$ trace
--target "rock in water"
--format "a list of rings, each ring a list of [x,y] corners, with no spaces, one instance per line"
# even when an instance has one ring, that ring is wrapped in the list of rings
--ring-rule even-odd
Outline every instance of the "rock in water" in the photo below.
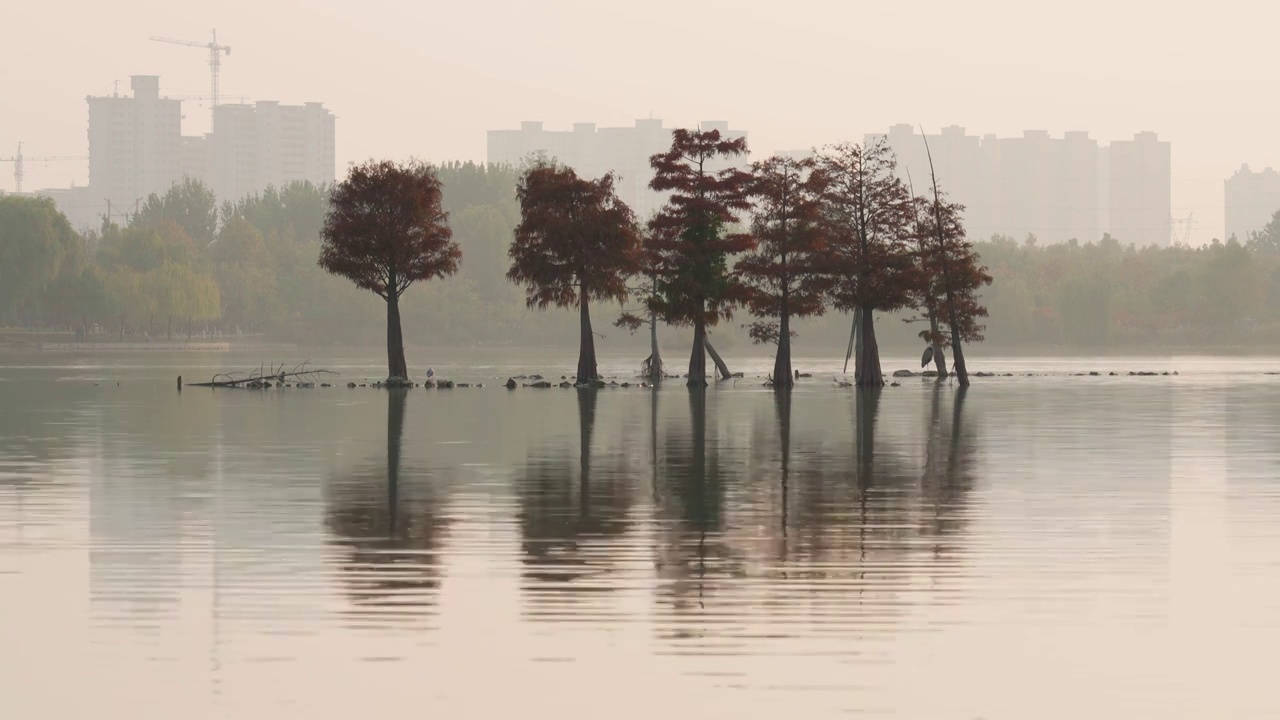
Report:
[[[892,376],[896,378],[908,378],[917,376],[912,370],[898,370],[893,372]]]
[[[505,383],[505,387],[509,389],[515,389],[517,385],[514,378],[509,378],[507,382]]]

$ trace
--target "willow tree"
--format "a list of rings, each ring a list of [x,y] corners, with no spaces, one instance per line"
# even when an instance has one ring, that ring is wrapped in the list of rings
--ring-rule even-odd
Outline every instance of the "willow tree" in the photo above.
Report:
[[[371,161],[351,168],[347,178],[333,189],[321,235],[323,241],[318,264],[328,272],[349,279],[360,288],[374,292],[387,303],[387,345],[389,378],[408,379],[398,300],[413,283],[455,274],[461,261],[461,251],[453,240],[446,213],[441,208],[441,184],[432,167],[414,160],[402,165],[389,161]]]
[[[936,315],[947,323],[955,375],[961,387],[968,387],[969,381],[962,343],[982,341],[984,328],[978,320],[988,314],[978,295],[982,287],[991,284],[992,278],[981,264],[971,242],[967,239],[962,220],[963,205],[946,201],[939,188],[930,157],[932,193],[920,232],[923,242],[921,287],[925,288]]]
[[[875,333],[873,313],[897,310],[910,303],[915,271],[911,245],[913,202],[906,186],[896,175],[896,160],[886,141],[881,137],[863,145],[844,143],[825,148],[816,161],[827,182],[823,195],[823,223],[826,242],[823,260],[824,271],[830,279],[830,300],[837,309],[854,312],[859,321],[856,330],[859,340],[855,362],[855,384],[862,387],[878,387],[884,385]]]
[[[825,183],[823,175],[815,171],[813,161],[775,156],[753,164],[750,191],[754,204],[751,229],[757,247],[739,261],[735,268],[748,286],[747,305],[758,320],[749,326],[750,335],[756,343],[774,342],[777,346],[772,381],[775,387],[793,386],[791,359],[791,318],[823,314],[825,306],[825,276],[821,273],[822,259],[821,199]]]
[[[217,241],[212,245],[210,254],[225,310],[223,318],[239,327],[260,326],[271,317],[270,313],[277,281],[270,252],[262,234],[241,215],[229,215],[219,232]]]
[[[729,270],[729,256],[751,249],[753,242],[749,235],[729,232],[729,227],[737,221],[737,214],[748,209],[749,172],[731,167],[715,170],[716,165],[747,154],[746,138],[724,139],[718,130],[702,131],[675,129],[672,134],[672,146],[667,152],[654,155],[649,159],[655,174],[649,186],[655,191],[672,193],[665,205],[648,224],[651,235],[647,262],[654,279],[655,291],[648,301],[649,307],[668,324],[694,327],[694,337],[688,373],[688,386],[706,385],[706,328],[732,316],[732,310],[745,301],[745,285]]]
[[[0,197],[0,321],[20,319],[19,314],[38,304],[42,290],[57,277],[64,263],[73,253],[77,240],[76,234],[65,216],[60,213],[52,200],[45,198]]]
[[[612,173],[595,180],[579,178],[572,168],[539,162],[526,170],[518,182],[516,193],[521,207],[521,221],[514,231],[514,240],[508,252],[512,262],[506,278],[525,286],[527,307],[578,307],[580,318],[580,348],[576,377],[578,384],[586,384],[598,378],[597,363],[589,309],[590,301],[625,301],[628,294],[627,279],[640,270],[640,238],[632,210],[616,196]]]

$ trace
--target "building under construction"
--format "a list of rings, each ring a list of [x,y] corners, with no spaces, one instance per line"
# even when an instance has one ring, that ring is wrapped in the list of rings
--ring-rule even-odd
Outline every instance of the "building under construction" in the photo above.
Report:
[[[152,193],[162,193],[185,176],[200,179],[222,200],[237,200],[247,195],[295,181],[308,181],[318,184],[332,183],[335,176],[335,118],[320,102],[291,106],[272,101],[218,105],[214,107],[212,132],[200,138],[181,135],[181,100],[162,97],[158,76],[131,76],[132,96],[89,97],[89,195],[100,207],[71,219],[77,225],[94,224],[100,215],[117,220],[132,211]]]
[[[272,186],[280,187],[297,180],[329,185],[335,178],[335,116],[320,103],[310,102],[297,106],[270,102],[219,104],[219,69],[222,55],[230,55],[230,47],[219,43],[215,31],[209,44],[155,37],[156,41],[199,48],[209,53],[212,131],[204,136],[182,136],[182,99],[162,97],[159,76],[139,75],[130,77],[131,95],[88,96],[89,185],[30,193],[52,198],[76,228],[97,227],[104,218],[120,223],[153,193],[162,193],[186,176],[203,181],[222,200],[234,201]],[[0,157],[0,162],[13,162],[16,192],[22,193],[23,162],[82,159],[61,157],[23,157],[20,143],[15,157]]]

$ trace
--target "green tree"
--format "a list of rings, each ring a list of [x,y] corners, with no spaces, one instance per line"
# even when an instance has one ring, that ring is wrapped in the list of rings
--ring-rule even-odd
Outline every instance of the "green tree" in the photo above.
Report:
[[[1241,320],[1255,318],[1264,298],[1264,288],[1258,268],[1251,253],[1233,238],[1225,244],[1215,243],[1204,251],[1209,257],[1202,267],[1200,277],[1200,290],[1195,311],[1199,320],[1212,336],[1221,337],[1236,329]]]
[[[275,272],[262,234],[242,216],[234,216],[221,228],[217,240],[212,247],[213,272],[218,284],[224,308],[223,318],[239,327],[255,327],[271,321],[270,313],[276,288]]]
[[[1249,249],[1257,252],[1280,255],[1280,210],[1276,210],[1271,219],[1261,230],[1250,233],[1248,244]]]
[[[199,180],[187,177],[171,186],[163,195],[152,193],[131,220],[130,226],[151,226],[163,221],[172,221],[182,228],[187,235],[201,245],[206,245],[213,241],[218,223],[217,200],[212,191]]]
[[[195,243],[182,227],[170,220],[163,220],[147,225],[132,225],[122,230],[112,225],[98,243],[98,263],[108,267],[124,266],[139,272],[148,272],[159,268],[166,263],[191,264],[198,255]]]
[[[109,315],[116,325],[120,340],[124,340],[131,320],[138,323],[152,315],[156,309],[154,298],[144,290],[144,275],[124,265],[109,268],[104,278],[107,306],[103,312]]]
[[[65,216],[58,212],[52,200],[45,198],[0,197],[0,319],[20,320],[28,324],[35,319],[30,315],[40,301],[46,285],[57,277],[64,261],[75,250],[78,238]]]

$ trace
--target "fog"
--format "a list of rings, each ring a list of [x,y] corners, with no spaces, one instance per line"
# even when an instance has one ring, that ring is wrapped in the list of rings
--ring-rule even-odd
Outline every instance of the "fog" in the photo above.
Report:
[[[1103,142],[1151,129],[1173,143],[1173,216],[1195,216],[1192,245],[1223,236],[1223,182],[1240,164],[1280,166],[1280,152],[1273,140],[1276,108],[1255,71],[1272,64],[1272,32],[1280,7],[1232,1],[1205,9],[1164,4],[1081,2],[1051,10],[1017,2],[874,4],[791,2],[786,10],[737,2],[607,4],[570,1],[441,3],[250,2],[233,0],[208,6],[143,1],[6,4],[0,62],[7,68],[0,94],[0,154],[7,156],[21,140],[29,156],[85,156],[85,95],[106,95],[134,74],[160,75],[167,94],[207,95],[207,56],[198,51],[147,41],[152,34],[207,42],[211,27],[235,50],[222,64],[222,97],[323,102],[338,115],[337,168],[371,157],[484,160],[485,131],[536,118],[561,129],[576,121],[623,126],[640,117],[661,117],[672,127],[720,117],[749,132],[754,156],[864,136],[903,121],[936,130],[957,123],[978,134],[1018,135],[1025,129],[1086,130]],[[86,183],[86,168],[73,162],[29,163],[26,168],[29,189]],[[185,106],[184,135],[208,131],[208,109],[192,100]],[[10,165],[0,165],[0,188],[11,189]]]

